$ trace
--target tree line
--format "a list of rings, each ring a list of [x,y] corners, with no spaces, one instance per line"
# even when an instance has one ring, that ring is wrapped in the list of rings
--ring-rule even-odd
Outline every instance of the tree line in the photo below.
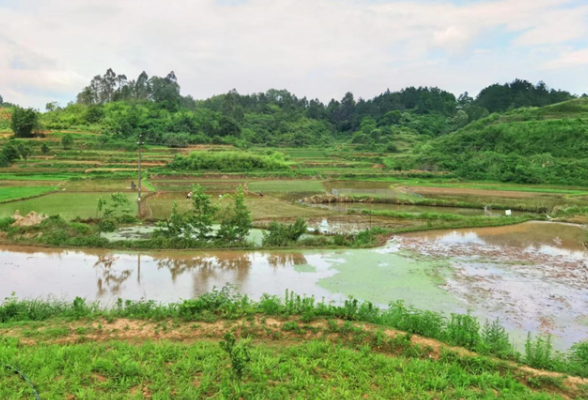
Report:
[[[491,114],[517,108],[548,105],[574,98],[569,92],[548,88],[542,81],[535,85],[518,79],[510,83],[492,85],[482,90],[474,99],[467,92],[457,97],[451,93],[435,87],[410,87],[397,91],[387,91],[371,99],[356,98],[350,91],[340,100],[332,100],[325,104],[318,99],[301,98],[286,90],[271,89],[266,92],[242,95],[235,90],[203,100],[196,100],[190,96],[183,96],[176,74],[172,71],[164,77],[149,76],[143,71],[135,80],[109,69],[102,75],[96,75],[78,95],[76,101],[62,107],[54,102],[46,104],[46,112],[40,115],[31,109],[13,108],[12,127],[17,137],[29,137],[42,128],[55,130],[85,127],[98,130],[117,139],[133,138],[142,133],[148,143],[179,147],[191,144],[230,144],[244,148],[251,146],[298,147],[329,145],[338,142],[349,142],[367,150],[397,152],[398,137],[412,137],[418,140],[428,140],[460,129]]]

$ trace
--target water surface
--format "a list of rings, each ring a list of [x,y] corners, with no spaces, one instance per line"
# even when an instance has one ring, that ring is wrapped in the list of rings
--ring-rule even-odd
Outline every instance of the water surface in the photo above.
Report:
[[[401,299],[419,308],[447,313],[470,311],[483,320],[499,318],[521,345],[527,331],[553,334],[556,347],[567,348],[575,342],[588,339],[588,258],[583,244],[587,229],[578,226],[548,223],[527,223],[516,226],[418,233],[393,237],[384,248],[355,250],[230,252],[222,251],[196,252],[166,251],[139,253],[87,250],[57,250],[27,247],[0,247],[0,298],[9,297],[13,291],[20,298],[56,298],[72,299],[78,296],[111,304],[119,297],[126,299],[148,299],[165,302],[194,297],[227,284],[235,285],[241,293],[257,298],[265,293],[281,296],[288,290],[340,303],[349,296],[383,305]]]

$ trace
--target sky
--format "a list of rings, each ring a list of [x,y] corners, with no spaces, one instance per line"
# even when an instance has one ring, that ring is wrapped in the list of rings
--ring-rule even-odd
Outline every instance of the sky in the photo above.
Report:
[[[546,82],[548,86],[580,94],[588,92],[588,0],[182,0],[0,0],[0,93],[5,101],[41,109],[52,100],[66,106],[96,74],[103,74],[109,68],[134,80],[143,70],[149,75],[163,76],[175,70],[183,94],[202,99],[234,89],[243,94],[276,89],[287,89],[299,96],[323,100],[339,99],[350,90],[356,97],[371,98],[388,89],[394,91],[410,86],[436,86],[457,94],[467,91],[473,96],[489,84],[509,82],[517,78]]]

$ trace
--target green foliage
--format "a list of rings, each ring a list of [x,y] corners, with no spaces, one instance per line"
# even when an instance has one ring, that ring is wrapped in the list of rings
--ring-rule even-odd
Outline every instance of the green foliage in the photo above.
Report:
[[[283,247],[291,245],[299,240],[301,236],[307,232],[307,224],[303,219],[299,218],[292,224],[285,224],[274,221],[270,224],[267,230],[263,235],[263,246],[274,247]]]
[[[93,235],[94,231],[90,225],[74,222],[69,222],[59,216],[51,216],[42,221],[39,225],[24,227],[14,227],[8,231],[8,239],[17,239],[23,236],[29,238],[37,244],[56,246],[75,246],[98,247],[104,247],[108,242],[107,240]]]
[[[41,146],[41,151],[43,154],[47,154],[51,151],[50,150],[49,146],[45,143],[44,142]]]
[[[5,231],[10,228],[10,226],[16,221],[11,217],[7,217],[3,218],[0,218],[0,231]]]
[[[113,232],[115,231],[117,227],[116,222],[112,219],[103,219],[98,222],[98,227],[100,232]]]
[[[238,342],[232,332],[227,332],[224,336],[224,340],[219,343],[220,348],[227,353],[231,362],[232,370],[236,378],[240,380],[242,379],[245,369],[251,360],[250,349],[250,340],[243,340]]]
[[[65,134],[62,139],[62,145],[65,150],[69,150],[73,146],[74,142],[73,136],[70,134]]]
[[[350,299],[341,304],[318,302],[313,297],[303,297],[287,291],[284,298],[265,295],[257,302],[233,292],[228,286],[176,304],[159,304],[152,301],[124,301],[119,299],[113,308],[101,308],[98,303],[88,303],[78,298],[72,302],[60,301],[20,300],[11,296],[0,303],[0,323],[36,321],[43,321],[53,318],[128,318],[157,320],[210,321],[220,317],[230,319],[252,317],[257,314],[279,317],[300,316],[302,321],[308,322],[317,318],[326,318],[331,320],[329,324],[331,332],[351,333],[355,328],[351,325],[339,325],[334,319],[371,323],[386,328],[395,329],[436,339],[452,344],[461,344],[478,351],[510,360],[522,361],[531,366],[584,376],[588,376],[586,343],[574,345],[568,357],[554,352],[548,339],[538,338],[534,343],[529,336],[525,349],[524,357],[513,351],[507,334],[497,321],[486,325],[482,331],[477,330],[479,323],[469,315],[452,315],[453,322],[442,314],[408,307],[401,301],[390,304],[389,309],[379,309],[371,303]],[[246,341],[241,342],[225,337],[224,346],[232,360],[235,374],[243,372],[247,362],[243,362],[247,357]],[[410,338],[403,337],[393,345],[410,346]],[[484,363],[478,358],[472,361],[471,367],[482,368]],[[297,332],[304,328],[300,325],[291,323],[287,329]],[[442,359],[455,361],[455,356],[444,353]]]
[[[102,212],[101,219],[98,223],[99,232],[112,232],[116,230],[117,222],[124,223],[134,222],[137,220],[130,215],[130,202],[127,196],[121,193],[113,193],[107,201],[101,198],[98,199],[96,214],[97,218]]]
[[[468,314],[467,315],[457,314],[451,314],[451,317],[447,324],[446,331],[446,337],[449,343],[470,349],[472,350],[476,348],[480,340],[480,326],[476,318]]]
[[[169,169],[181,170],[202,171],[239,172],[261,170],[274,171],[289,168],[280,153],[274,153],[268,156],[262,156],[251,153],[239,152],[235,151],[233,152],[193,152],[187,157],[177,155],[172,162],[167,165]]]
[[[552,366],[554,354],[550,335],[546,338],[539,336],[533,341],[529,332],[525,345],[525,350],[524,359],[527,364],[535,368],[548,369]]]
[[[20,107],[15,107],[13,110],[11,120],[11,128],[14,133],[15,137],[23,138],[32,137],[34,132],[39,129],[39,115],[34,109],[30,108],[25,109]]]
[[[576,344],[572,346],[570,355],[572,362],[579,364],[582,367],[584,371],[588,371],[588,342],[582,342]]]
[[[114,217],[117,213],[128,214],[130,211],[129,207],[130,203],[128,197],[121,193],[112,193],[109,199],[105,200],[101,198],[98,199],[96,214],[97,217],[102,213],[101,217],[104,219],[110,219]]]
[[[235,194],[232,195],[234,202],[233,207],[230,209],[227,207],[222,218],[220,227],[217,233],[217,238],[222,241],[227,243],[238,242],[244,242],[247,238],[252,225],[251,213],[245,205],[245,196],[243,188],[240,186]]]
[[[260,339],[249,351],[253,362],[247,363],[243,380],[227,379],[227,354],[215,341],[203,340],[197,342],[161,340],[136,342],[119,339],[106,342],[91,341],[82,334],[69,330],[70,337],[77,337],[75,342],[60,343],[54,340],[35,340],[35,346],[24,346],[18,339],[6,337],[0,339],[0,358],[8,364],[17,366],[33,380],[43,399],[65,398],[70,395],[86,399],[129,399],[138,398],[169,399],[200,399],[213,397],[220,399],[321,399],[354,400],[366,397],[377,399],[397,399],[404,398],[425,399],[434,397],[442,399],[491,399],[560,400],[565,398],[550,386],[530,389],[514,369],[501,367],[479,358],[455,356],[434,360],[428,359],[425,352],[407,342],[405,337],[382,339],[381,348],[372,349],[366,344],[355,344],[347,339],[344,332],[337,334],[342,343],[330,343],[324,340],[276,341]],[[0,399],[34,398],[12,371],[1,369],[0,374]],[[88,327],[82,320],[82,327],[100,335],[98,328]],[[48,325],[45,330],[64,330]]]
[[[192,203],[193,207],[186,220],[187,224],[184,227],[184,236],[189,235],[197,240],[204,241],[210,239],[214,220],[218,212],[219,208],[211,203],[210,196],[205,193],[203,188],[199,185],[194,185],[193,190]]]
[[[561,106],[552,106],[541,109],[520,109],[511,111],[502,116],[495,114],[469,125],[458,131],[436,139],[417,149],[411,157],[396,161],[395,168],[406,169],[416,168],[451,171],[463,178],[471,180],[491,180],[504,182],[585,185],[588,181],[584,172],[588,166],[584,156],[588,150],[588,133],[585,121],[588,114],[567,114],[565,103]],[[568,102],[576,107],[586,101],[582,99]]]

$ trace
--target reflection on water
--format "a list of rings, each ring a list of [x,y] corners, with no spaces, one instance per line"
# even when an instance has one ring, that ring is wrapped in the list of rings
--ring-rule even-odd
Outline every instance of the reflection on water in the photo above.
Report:
[[[400,299],[419,308],[449,313],[470,310],[483,320],[499,318],[512,331],[524,336],[527,330],[554,333],[558,347],[567,347],[577,340],[587,339],[586,316],[588,308],[588,260],[583,243],[587,229],[565,224],[528,223],[515,226],[419,233],[399,236],[380,249],[257,252],[227,251],[192,252],[162,251],[143,254],[92,250],[78,251],[17,247],[0,248],[0,299],[15,293],[19,298],[43,298],[52,297],[72,299],[78,296],[111,304],[119,297],[132,300],[147,299],[164,302],[194,297],[229,284],[236,286],[238,291],[256,299],[264,293],[281,296],[288,290],[332,301],[341,301],[350,296],[384,305]]]
[[[190,298],[228,284],[235,285],[243,293],[257,298],[264,293],[283,295],[287,288],[303,294],[336,299],[338,295],[332,295],[315,284],[321,279],[333,275],[337,272],[329,268],[334,264],[320,253],[309,254],[282,252],[238,252],[176,253],[172,255],[161,252],[149,254],[127,254],[102,251],[59,251],[29,248],[6,248],[0,251],[0,297],[7,297],[14,291],[20,298],[56,297],[73,298],[77,296],[109,302],[119,297],[137,300],[143,298],[161,301],[176,301],[181,298]],[[303,274],[293,267],[313,263],[314,273]]]

